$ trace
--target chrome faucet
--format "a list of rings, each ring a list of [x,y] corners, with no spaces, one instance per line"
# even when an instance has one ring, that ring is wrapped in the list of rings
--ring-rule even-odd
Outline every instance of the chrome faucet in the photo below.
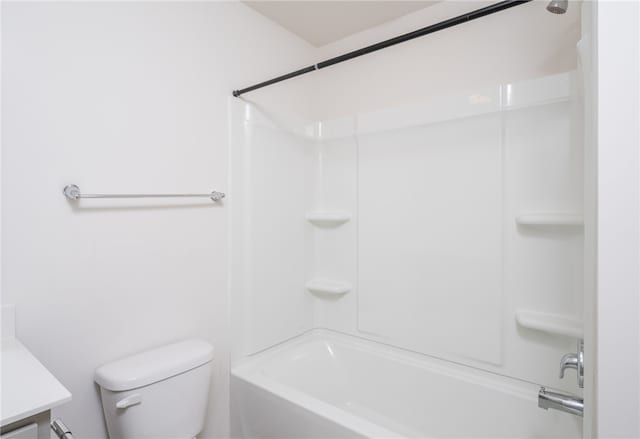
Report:
[[[584,399],[573,395],[549,391],[541,386],[538,396],[538,407],[545,409],[553,409],[562,411],[579,416],[583,416],[584,406]],[[583,340],[579,340],[577,344],[577,352],[563,355],[560,362],[560,378],[564,378],[565,369],[576,369],[578,385],[582,389],[584,385],[584,345]]]
[[[564,373],[566,369],[575,369],[577,374],[578,387],[583,388],[584,386],[584,345],[583,340],[579,340],[577,344],[577,352],[563,355],[560,362],[560,379],[564,378]]]

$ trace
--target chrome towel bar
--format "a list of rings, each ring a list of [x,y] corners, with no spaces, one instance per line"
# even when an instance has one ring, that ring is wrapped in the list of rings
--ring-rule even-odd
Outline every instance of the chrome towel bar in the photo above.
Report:
[[[221,201],[226,195],[220,192],[214,191],[210,193],[202,194],[86,194],[82,193],[77,185],[73,184],[64,186],[63,193],[68,200],[76,200],[84,198],[103,199],[146,198],[209,198],[215,202]]]

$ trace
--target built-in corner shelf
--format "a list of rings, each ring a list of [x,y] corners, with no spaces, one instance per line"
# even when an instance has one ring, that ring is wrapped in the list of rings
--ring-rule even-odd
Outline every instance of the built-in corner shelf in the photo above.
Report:
[[[519,325],[526,328],[552,334],[565,336],[575,338],[583,338],[583,322],[571,316],[546,313],[521,309],[516,311],[516,320]]]
[[[525,213],[521,214],[516,217],[516,223],[521,226],[542,227],[551,227],[555,226],[568,227],[582,227],[584,223],[583,216],[579,214],[569,213],[557,213],[550,212],[546,213]]]
[[[341,296],[347,293],[351,290],[352,286],[347,282],[323,279],[314,279],[307,282],[305,286],[307,290],[314,294],[327,297],[336,297]]]
[[[347,222],[351,219],[351,215],[349,213],[340,211],[315,211],[311,212],[308,212],[306,216],[306,220],[312,224],[318,227],[336,227]]]

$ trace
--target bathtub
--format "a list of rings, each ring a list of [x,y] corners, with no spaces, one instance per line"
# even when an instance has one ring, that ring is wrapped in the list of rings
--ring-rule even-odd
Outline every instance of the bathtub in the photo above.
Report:
[[[232,436],[240,438],[387,438],[495,437],[512,438],[581,438],[582,419],[565,413],[537,408],[538,386],[354,337],[325,330],[315,330],[248,358],[232,369]]]

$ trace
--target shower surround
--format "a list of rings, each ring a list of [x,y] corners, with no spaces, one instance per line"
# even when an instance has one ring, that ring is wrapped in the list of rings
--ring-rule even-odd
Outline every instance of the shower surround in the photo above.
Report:
[[[580,395],[575,379],[558,379],[556,366],[563,353],[574,351],[576,339],[582,337],[583,243],[582,210],[583,190],[582,113],[579,73],[570,72],[520,82],[496,85],[440,97],[418,106],[381,110],[344,119],[311,123],[269,113],[247,102],[232,99],[230,268],[233,333],[232,396],[232,428],[236,437],[441,437],[446,436],[581,437],[581,418],[537,408],[537,392],[540,386]],[[464,416],[466,423],[455,430],[452,423],[455,416]],[[495,425],[495,413],[511,421]],[[308,421],[293,422],[294,414]],[[269,429],[259,423],[269,418]]]

